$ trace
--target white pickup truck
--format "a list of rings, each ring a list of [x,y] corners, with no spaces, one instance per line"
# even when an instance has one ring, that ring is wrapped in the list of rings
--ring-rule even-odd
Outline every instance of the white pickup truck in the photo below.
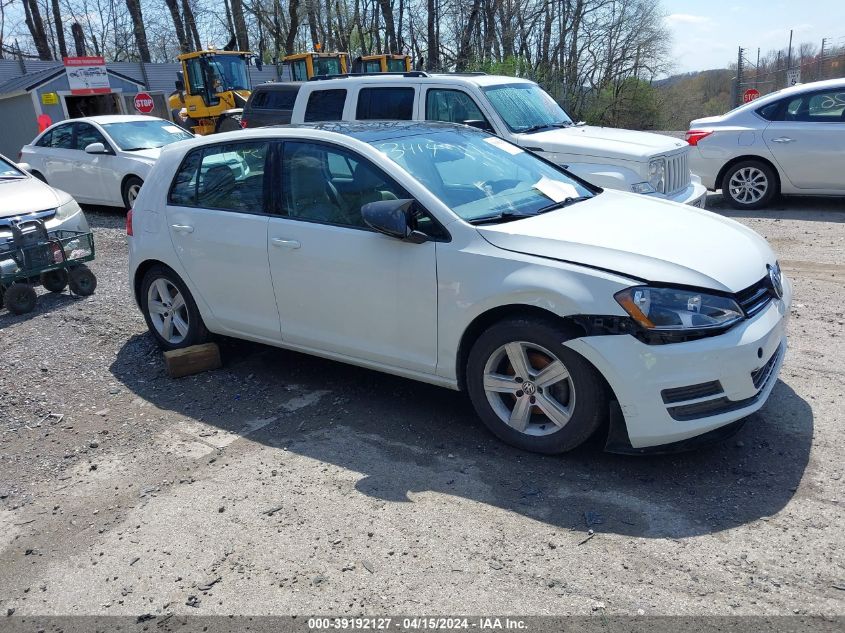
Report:
[[[439,74],[411,72],[396,74],[350,75],[320,78],[306,82],[271,83],[257,86],[243,112],[242,126],[253,127],[271,124],[345,120],[434,120],[466,124],[485,129],[566,168],[571,172],[598,186],[658,197],[704,208],[706,191],[699,178],[691,174],[688,165],[689,146],[685,141],[657,134],[620,129],[590,126],[574,122],[554,100],[534,82],[518,78],[481,74]]]

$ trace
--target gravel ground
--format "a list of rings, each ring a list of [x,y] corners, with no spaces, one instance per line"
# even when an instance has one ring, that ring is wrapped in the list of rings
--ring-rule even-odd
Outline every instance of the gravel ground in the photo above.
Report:
[[[796,286],[790,353],[770,401],[734,438],[715,447],[670,457],[632,458],[603,454],[595,444],[556,458],[513,451],[486,434],[461,394],[323,360],[252,344],[223,341],[224,369],[178,380],[166,378],[162,359],[126,289],[126,243],[119,211],[90,210],[99,251],[92,268],[100,279],[96,295],[85,299],[41,295],[36,313],[18,318],[0,311],[0,616],[63,614],[504,613],[517,614],[845,614],[845,536],[843,520],[845,263],[845,213],[842,200],[799,199],[779,202],[773,210],[749,216],[725,211],[719,195],[710,195],[708,206],[742,221],[769,239]]]

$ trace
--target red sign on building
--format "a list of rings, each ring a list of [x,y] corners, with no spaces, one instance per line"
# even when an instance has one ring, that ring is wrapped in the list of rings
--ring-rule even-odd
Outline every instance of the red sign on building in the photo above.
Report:
[[[103,57],[67,57],[63,59],[72,95],[106,94],[111,92],[105,61]]]

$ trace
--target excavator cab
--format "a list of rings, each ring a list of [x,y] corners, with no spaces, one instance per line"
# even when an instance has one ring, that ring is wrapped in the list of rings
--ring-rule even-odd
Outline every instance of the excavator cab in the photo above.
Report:
[[[384,54],[378,55],[359,56],[353,62],[353,73],[359,73],[409,72],[412,68],[411,59],[409,55],[395,54]]]
[[[306,81],[316,76],[323,76],[340,75],[349,73],[348,54],[342,52],[324,53],[312,51],[285,56],[282,61],[284,69],[292,81]]]
[[[183,69],[177,76],[176,91],[169,96],[169,105],[174,121],[180,122],[186,128],[200,135],[240,129],[240,114],[251,92],[247,63],[252,56],[250,52],[207,50],[183,54],[178,57]]]

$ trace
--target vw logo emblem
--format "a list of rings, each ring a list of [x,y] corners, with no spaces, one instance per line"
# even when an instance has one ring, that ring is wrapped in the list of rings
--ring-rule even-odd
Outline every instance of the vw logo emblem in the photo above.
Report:
[[[531,382],[526,381],[522,385],[522,389],[525,394],[530,396],[536,394],[536,386]]]
[[[772,289],[775,295],[779,300],[783,295],[783,288],[780,267],[776,264],[773,268],[771,265],[767,266]]]

